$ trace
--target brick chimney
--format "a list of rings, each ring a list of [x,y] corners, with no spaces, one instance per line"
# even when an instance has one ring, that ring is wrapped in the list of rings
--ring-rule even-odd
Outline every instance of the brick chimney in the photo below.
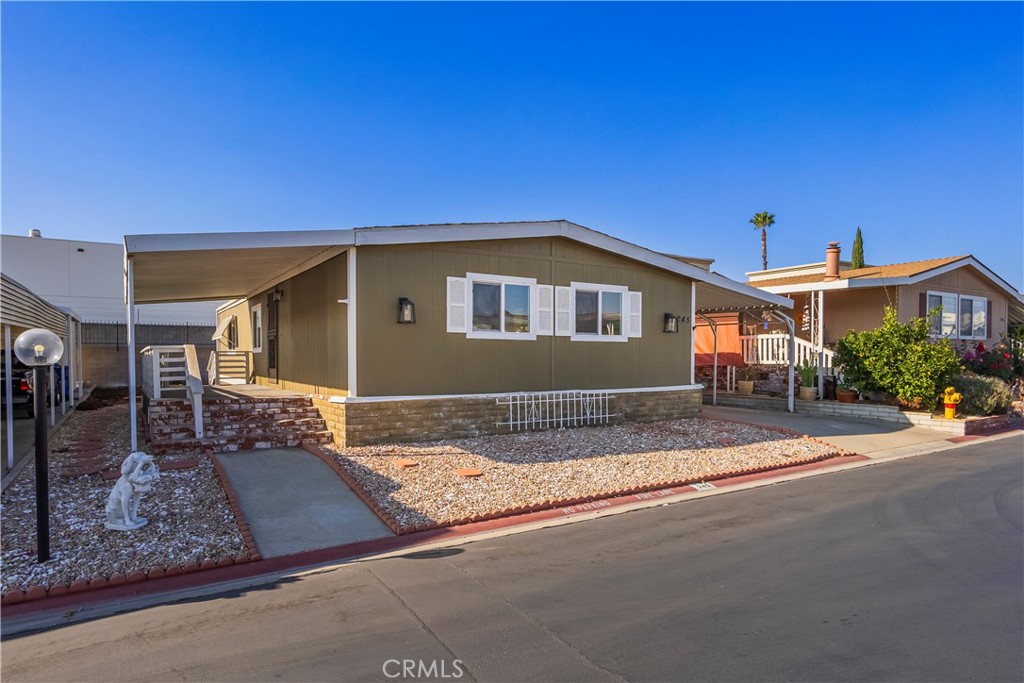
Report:
[[[824,281],[834,281],[839,279],[840,267],[840,249],[839,242],[829,242],[826,251],[826,257]]]

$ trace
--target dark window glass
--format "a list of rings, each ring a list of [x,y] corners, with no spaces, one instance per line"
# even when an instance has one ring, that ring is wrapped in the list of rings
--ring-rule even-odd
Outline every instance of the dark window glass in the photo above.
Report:
[[[576,291],[576,334],[598,334],[598,292]]]
[[[473,283],[473,329],[485,331],[500,331],[500,297],[501,285],[491,284]]]

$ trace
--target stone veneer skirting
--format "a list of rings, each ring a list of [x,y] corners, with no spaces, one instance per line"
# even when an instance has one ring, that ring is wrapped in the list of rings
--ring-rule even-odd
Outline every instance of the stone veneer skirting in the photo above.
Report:
[[[340,447],[464,438],[509,433],[509,427],[498,424],[508,420],[508,406],[498,404],[496,395],[458,397],[404,398],[392,400],[351,400],[344,402],[332,402],[327,398],[313,397],[313,401],[335,437],[335,443]],[[693,417],[700,413],[702,387],[666,390],[647,390],[610,393],[610,409],[613,414],[608,423],[647,422]]]

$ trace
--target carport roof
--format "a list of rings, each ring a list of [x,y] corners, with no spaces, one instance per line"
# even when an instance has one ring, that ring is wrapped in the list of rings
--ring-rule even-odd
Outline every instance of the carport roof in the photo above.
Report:
[[[353,247],[368,245],[428,243],[554,237],[562,237],[629,258],[691,279],[700,284],[696,288],[697,311],[746,310],[773,308],[792,309],[791,299],[755,288],[685,262],[568,221],[553,221],[372,227],[337,230],[129,235],[125,237],[125,255],[132,260],[135,304],[239,298],[251,296],[281,280],[314,266]]]

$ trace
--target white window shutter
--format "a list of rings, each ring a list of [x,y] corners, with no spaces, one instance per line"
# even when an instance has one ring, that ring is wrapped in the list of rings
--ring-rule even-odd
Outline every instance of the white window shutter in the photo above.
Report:
[[[447,314],[447,332],[462,333],[467,333],[468,303],[468,283],[466,278],[456,277],[447,277],[447,284],[446,306]]]
[[[642,337],[642,292],[629,291],[628,296],[629,325],[628,334],[629,337]]]
[[[560,336],[572,336],[572,289],[569,287],[555,287],[555,335]]]
[[[554,332],[554,288],[550,285],[536,285],[536,300],[537,304],[536,313],[535,333],[539,335],[551,336]]]

